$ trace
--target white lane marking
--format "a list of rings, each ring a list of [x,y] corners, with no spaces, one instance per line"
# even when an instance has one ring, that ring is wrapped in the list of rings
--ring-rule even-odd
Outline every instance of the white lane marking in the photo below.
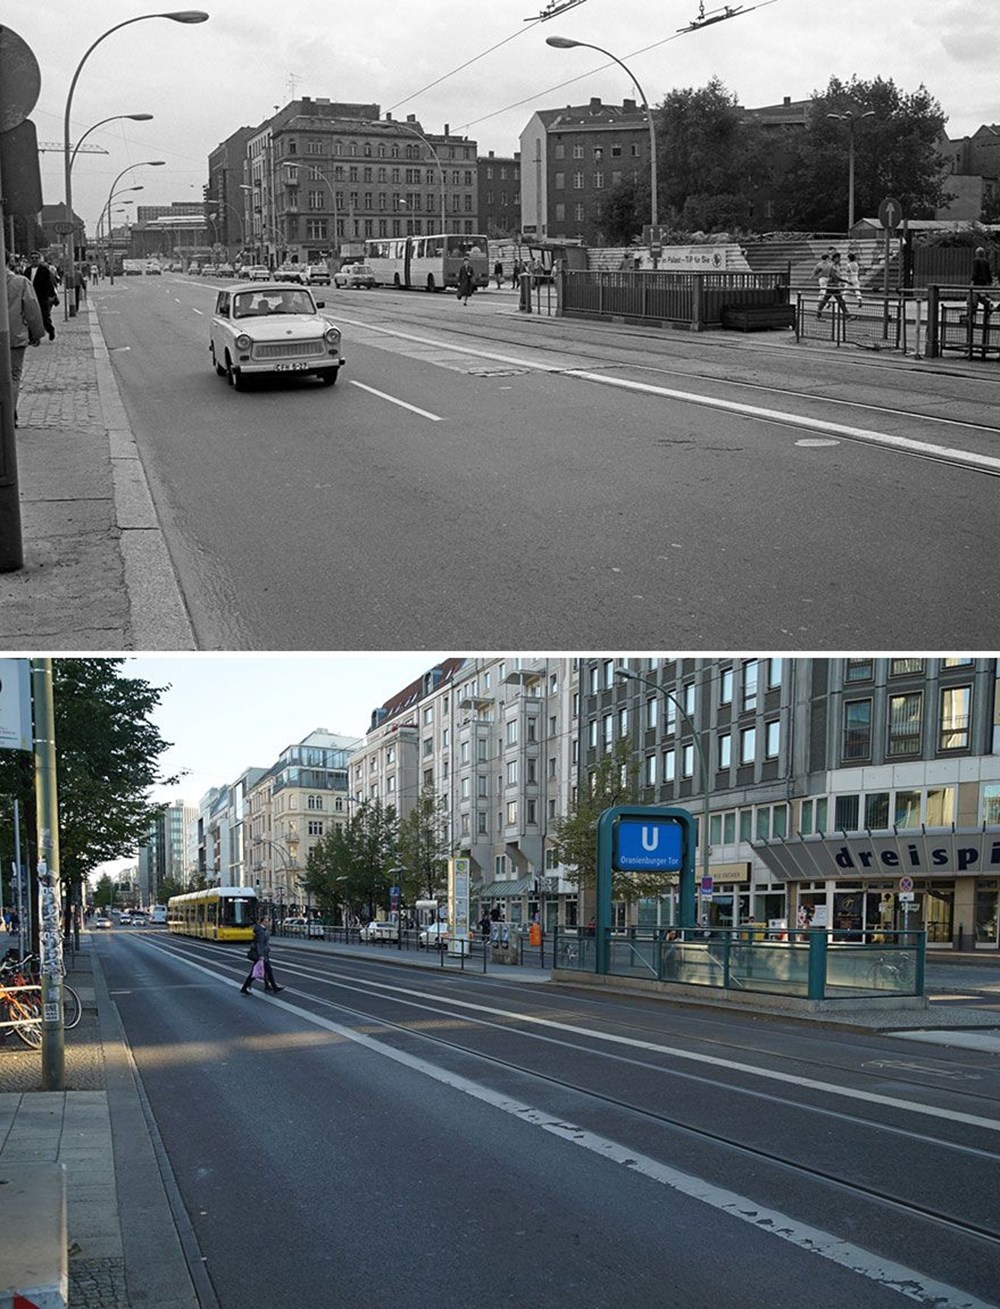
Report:
[[[437,415],[383,392],[350,378],[351,384],[389,402],[408,410],[431,421],[443,421],[442,417]]]
[[[603,385],[661,396],[742,416],[804,428],[808,430],[884,446],[907,453],[957,462],[994,475],[1000,475],[1000,458],[975,453],[833,422],[704,395],[573,369],[568,371],[569,375]]]
[[[527,1125],[547,1132],[566,1143],[586,1150],[754,1227],[762,1235],[776,1237],[809,1254],[814,1254],[915,1301],[926,1303],[937,1309],[994,1309],[998,1307],[912,1269],[773,1209],[764,1208],[749,1198],[712,1184],[560,1118],[556,1120],[538,1108],[383,1043],[359,1031],[299,1008],[293,1003],[270,996],[270,1003],[288,1010],[297,1017],[502,1112]],[[187,965],[218,980],[219,974],[186,958]],[[241,984],[235,980],[227,983],[235,987]]]
[[[554,373],[617,388],[636,391],[744,416],[883,446],[905,453],[957,462],[987,473],[1000,476],[1000,458],[993,457],[842,424],[697,393],[595,373],[550,362],[531,361],[470,347],[463,347],[368,324],[353,323],[370,331],[422,344],[445,348],[452,352],[490,359],[544,373]]]
[[[203,311],[192,306],[192,312],[200,316],[204,316]]]

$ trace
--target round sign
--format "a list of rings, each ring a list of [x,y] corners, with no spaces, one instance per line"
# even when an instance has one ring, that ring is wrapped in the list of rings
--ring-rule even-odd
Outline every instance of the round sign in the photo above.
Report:
[[[879,206],[879,219],[882,227],[891,231],[896,230],[903,218],[902,207],[899,201],[892,197],[886,197]]]
[[[25,41],[8,27],[0,27],[0,131],[7,131],[17,127],[25,120],[35,107],[40,89],[40,72],[38,63],[32,51]]]
[[[908,876],[902,876],[899,880],[899,888],[902,893],[913,892],[914,885],[912,877]]]

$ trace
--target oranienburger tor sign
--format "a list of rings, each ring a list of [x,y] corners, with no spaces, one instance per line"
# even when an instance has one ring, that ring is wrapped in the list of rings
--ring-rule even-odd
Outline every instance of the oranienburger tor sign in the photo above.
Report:
[[[893,879],[905,876],[916,878],[1000,873],[1000,826],[965,829],[954,828],[875,833],[847,833],[752,842],[752,848],[779,881]]]

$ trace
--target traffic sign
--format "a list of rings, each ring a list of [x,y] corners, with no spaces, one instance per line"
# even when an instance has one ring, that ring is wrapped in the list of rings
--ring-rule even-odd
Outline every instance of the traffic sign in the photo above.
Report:
[[[56,234],[61,235],[68,235],[74,232],[76,226],[74,223],[63,221],[53,223],[53,229]]]
[[[683,836],[681,824],[669,819],[623,818],[617,824],[613,866],[620,871],[679,871],[683,863]]]
[[[899,890],[903,893],[908,893],[913,891],[914,887],[913,877],[903,875],[899,880]]]
[[[902,207],[899,201],[892,197],[886,197],[879,206],[879,219],[882,227],[889,231],[894,231],[899,225],[903,218]]]
[[[0,131],[6,131],[17,127],[30,115],[37,101],[41,82],[39,66],[34,53],[24,40],[8,27],[0,27]]]

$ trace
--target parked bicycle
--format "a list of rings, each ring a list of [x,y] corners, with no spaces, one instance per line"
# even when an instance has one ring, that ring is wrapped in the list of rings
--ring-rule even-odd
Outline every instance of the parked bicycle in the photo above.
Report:
[[[912,991],[914,983],[914,966],[912,958],[909,954],[901,955],[879,954],[873,961],[868,971],[868,980],[873,989],[902,993]]]
[[[34,992],[41,1006],[40,994],[41,980],[39,955],[29,954],[19,959],[15,951],[9,950],[0,962],[0,981],[6,988],[21,987],[39,988]],[[63,1000],[63,1024],[65,1030],[70,1030],[79,1024],[82,1013],[82,1005],[79,995],[63,978],[62,986]]]

